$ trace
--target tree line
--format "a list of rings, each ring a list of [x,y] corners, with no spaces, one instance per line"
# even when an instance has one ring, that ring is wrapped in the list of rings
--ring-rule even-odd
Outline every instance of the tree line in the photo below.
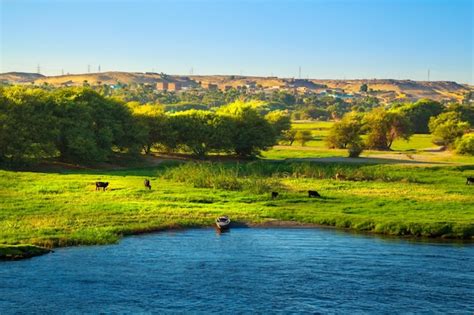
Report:
[[[446,106],[438,102],[427,99],[423,99],[413,103],[396,103],[386,107],[377,107],[366,113],[354,111],[347,113],[333,125],[326,140],[328,148],[348,148],[350,156],[358,156],[364,148],[379,150],[390,150],[395,139],[408,139],[415,133],[426,134],[431,133],[433,137],[433,143],[441,146],[446,149],[455,149],[462,154],[474,154],[474,137],[470,131],[474,123],[474,106],[470,104],[450,104]],[[366,135],[363,141],[362,135]]]
[[[189,152],[202,158],[210,153],[227,153],[245,157],[257,155],[277,143],[283,133],[291,127],[290,118],[284,112],[276,111],[266,114],[255,108],[251,103],[235,102],[221,107],[215,111],[203,110],[189,110],[177,113],[165,113],[162,107],[155,105],[141,105],[135,101],[127,103],[110,97],[106,97],[88,87],[62,88],[49,90],[19,86],[0,87],[0,163],[16,163],[35,162],[53,158],[68,162],[86,163],[107,161],[116,153],[135,155],[149,153],[154,147],[160,150]]]

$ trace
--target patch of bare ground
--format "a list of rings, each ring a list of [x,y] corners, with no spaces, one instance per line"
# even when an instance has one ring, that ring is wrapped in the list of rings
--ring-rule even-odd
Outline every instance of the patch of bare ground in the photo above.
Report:
[[[395,152],[391,153],[368,153],[358,158],[342,157],[337,157],[305,158],[291,158],[286,161],[304,161],[326,163],[339,163],[344,164],[348,163],[353,164],[403,164],[425,166],[448,166],[463,165],[467,163],[449,160],[455,155],[449,151],[425,151],[421,153]]]

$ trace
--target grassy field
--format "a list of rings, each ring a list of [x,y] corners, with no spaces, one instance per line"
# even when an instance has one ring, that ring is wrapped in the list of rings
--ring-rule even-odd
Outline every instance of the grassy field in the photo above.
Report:
[[[346,150],[330,150],[325,147],[324,139],[332,122],[294,122],[294,128],[311,130],[314,138],[307,146],[276,146],[263,154],[263,160],[251,162],[198,163],[155,160],[148,167],[113,170],[68,170],[60,168],[55,171],[18,172],[0,169],[0,259],[15,259],[47,252],[32,245],[50,248],[62,246],[114,243],[124,235],[175,228],[211,226],[215,218],[222,214],[230,215],[234,222],[257,224],[278,220],[332,226],[382,234],[474,239],[474,211],[473,186],[465,185],[465,176],[474,176],[474,158],[456,155],[452,153],[423,150],[432,147],[430,135],[414,135],[409,142],[397,141],[393,146],[393,151],[364,151],[360,159],[348,159]],[[95,190],[94,181],[110,181],[110,189],[104,192]],[[306,190],[318,190],[324,198],[308,199]],[[153,188],[150,192],[143,187],[144,178],[151,179]],[[278,191],[281,195],[273,201],[270,197],[270,191]],[[340,180],[335,179],[336,172],[342,175]]]
[[[84,244],[103,244],[116,242],[123,235],[181,227],[211,226],[216,216],[223,214],[230,215],[233,220],[249,223],[261,223],[273,220],[288,220],[386,234],[473,239],[474,235],[474,211],[473,186],[465,185],[465,176],[474,176],[474,166],[442,167],[429,167],[394,165],[326,165],[313,163],[257,162],[197,163],[166,162],[150,168],[102,171],[26,172],[0,171],[0,245],[0,253],[10,244],[32,244],[48,248]],[[110,181],[110,189],[106,191],[95,191],[94,181]],[[318,190],[324,198],[311,200],[305,192],[310,189]],[[150,192],[143,187],[143,178],[151,178],[153,188]],[[272,200],[269,194],[273,190],[280,192],[279,198]],[[336,173],[343,175],[343,180],[334,180]]]
[[[328,134],[330,129],[335,122],[329,121],[316,121],[312,122],[302,121],[292,121],[292,128],[296,130],[310,130],[314,140],[308,142],[305,146],[309,147],[322,148],[326,148],[325,138]],[[410,151],[421,150],[436,147],[432,142],[432,136],[427,134],[416,134],[411,137],[409,141],[403,140],[397,140],[392,144],[392,149],[396,151]]]
[[[292,128],[296,130],[310,130],[314,140],[309,141],[303,146],[296,142],[291,145],[278,145],[269,150],[262,153],[262,157],[266,159],[276,160],[295,159],[308,159],[329,158],[334,157],[338,158],[347,156],[347,150],[328,149],[325,142],[325,138],[334,122],[330,121],[292,121]],[[427,163],[444,163],[451,164],[455,163],[468,164],[474,164],[474,157],[457,155],[450,152],[436,152],[436,146],[432,142],[432,136],[425,134],[414,134],[408,141],[404,140],[398,140],[394,141],[391,151],[383,151],[365,150],[360,157],[371,158],[377,158],[381,159],[385,158],[397,160],[408,160],[421,161]]]

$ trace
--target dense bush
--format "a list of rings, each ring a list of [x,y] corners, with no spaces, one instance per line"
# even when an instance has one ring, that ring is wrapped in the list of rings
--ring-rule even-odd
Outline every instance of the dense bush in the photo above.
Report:
[[[360,155],[363,151],[363,146],[362,142],[354,142],[352,143],[351,143],[347,146],[349,157],[354,158],[356,158],[360,156]]]
[[[470,133],[462,136],[462,138],[458,139],[456,142],[456,149],[458,153],[468,155],[474,155],[474,133]]]
[[[468,131],[469,127],[469,123],[461,120],[459,113],[453,112],[447,112],[435,117],[431,117],[429,125],[430,131],[432,132],[433,138],[433,143],[440,145],[450,148],[455,144],[456,140],[463,136],[464,133]]]
[[[426,99],[421,99],[414,103],[403,104],[396,109],[409,120],[414,133],[420,133],[425,134],[429,133],[429,127],[428,125],[431,117],[435,117],[442,113],[445,107],[440,103],[432,100]]]

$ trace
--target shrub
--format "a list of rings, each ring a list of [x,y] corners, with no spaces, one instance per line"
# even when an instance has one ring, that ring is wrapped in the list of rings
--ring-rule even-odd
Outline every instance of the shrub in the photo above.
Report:
[[[459,114],[454,112],[447,112],[435,117],[430,118],[429,127],[433,135],[433,141],[435,144],[444,146],[448,147],[452,147],[458,138],[462,137],[465,132],[469,129],[469,123],[462,121]]]
[[[337,148],[341,149],[345,148],[350,144],[361,143],[361,137],[360,137],[362,126],[360,117],[354,113],[350,113],[345,115],[341,121],[335,123],[330,130],[328,135],[326,139],[327,146],[330,148]]]
[[[361,143],[355,142],[356,143],[351,143],[347,146],[349,155],[349,157],[354,158],[355,158],[359,157],[363,150],[363,147]]]
[[[462,138],[458,139],[456,143],[457,152],[460,154],[470,155],[474,155],[474,133],[470,133],[462,136]]]

